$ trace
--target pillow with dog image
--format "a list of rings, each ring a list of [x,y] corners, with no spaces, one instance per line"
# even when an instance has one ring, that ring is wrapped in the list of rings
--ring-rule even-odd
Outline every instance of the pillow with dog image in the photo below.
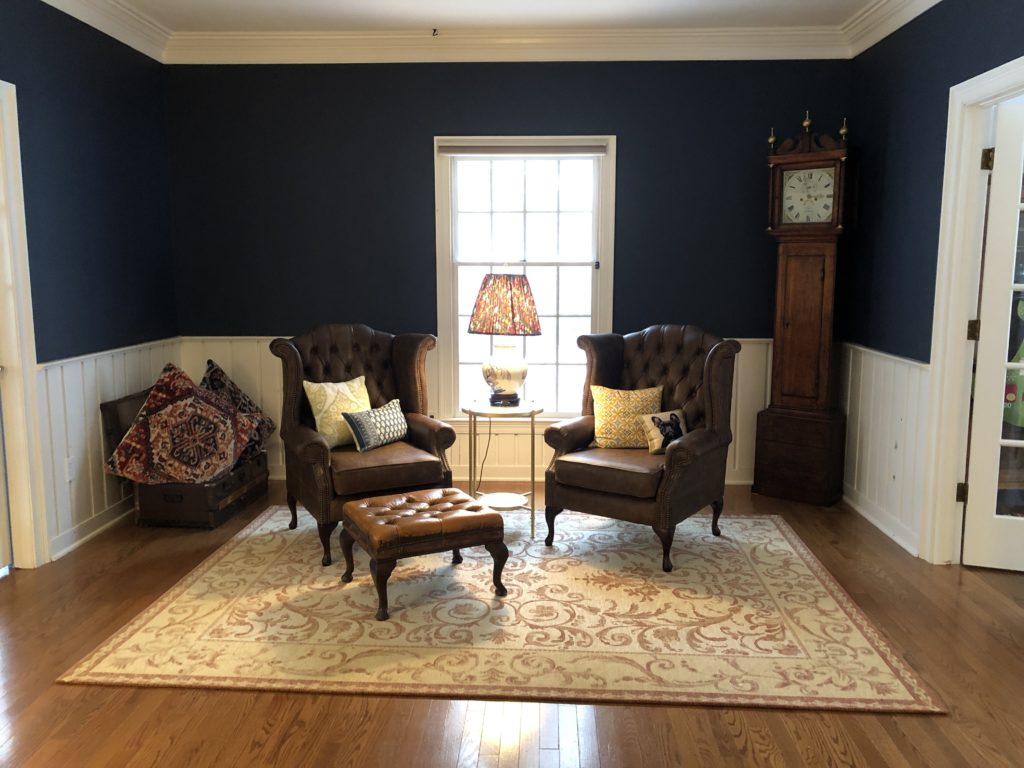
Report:
[[[638,417],[647,439],[649,452],[653,454],[663,454],[671,441],[683,436],[686,432],[685,419],[682,410],[676,410],[644,415]]]

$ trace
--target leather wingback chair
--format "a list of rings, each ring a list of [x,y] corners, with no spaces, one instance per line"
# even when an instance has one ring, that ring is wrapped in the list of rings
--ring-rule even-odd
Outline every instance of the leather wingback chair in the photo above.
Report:
[[[323,566],[331,563],[330,537],[340,521],[342,505],[349,500],[401,491],[451,486],[452,473],[444,452],[455,442],[455,432],[450,426],[427,415],[425,361],[427,352],[436,346],[436,337],[425,334],[394,335],[359,324],[334,324],[320,326],[303,335],[288,339],[274,339],[269,348],[283,363],[283,403],[280,433],[284,444],[287,500],[292,516],[290,527],[296,528],[298,501],[315,517],[323,550]],[[406,439],[359,454],[353,445],[329,449],[326,440],[316,431],[314,418],[301,382],[342,382],[363,375],[372,407],[379,407],[398,397],[409,426]]]
[[[722,340],[693,326],[661,325],[625,335],[613,334],[583,335],[576,342],[586,352],[587,368],[581,416],[549,426],[544,439],[555,450],[545,477],[547,545],[553,545],[555,517],[565,508],[651,526],[663,544],[663,571],[672,571],[670,552],[676,524],[710,504],[713,510],[712,533],[720,536],[718,521],[722,511],[727,452],[732,439],[730,420],[734,359],[741,346],[734,340]],[[633,390],[663,385],[661,410],[683,410],[688,432],[670,443],[663,455],[651,454],[647,448],[612,449],[589,447],[594,439],[594,406],[590,385]]]

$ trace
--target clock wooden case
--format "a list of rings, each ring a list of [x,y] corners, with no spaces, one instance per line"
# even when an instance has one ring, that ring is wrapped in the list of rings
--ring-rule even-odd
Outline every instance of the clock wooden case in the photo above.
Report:
[[[754,492],[821,505],[831,505],[842,497],[842,475],[846,417],[837,409],[838,347],[833,338],[834,289],[839,241],[843,231],[847,169],[846,122],[839,132],[839,138],[811,133],[809,115],[803,120],[803,133],[776,146],[774,134],[769,138],[769,234],[778,241],[778,255],[771,397],[770,407],[758,414],[755,453]]]

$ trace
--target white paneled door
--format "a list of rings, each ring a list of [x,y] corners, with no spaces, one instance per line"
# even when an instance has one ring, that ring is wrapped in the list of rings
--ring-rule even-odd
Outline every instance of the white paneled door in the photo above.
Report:
[[[963,558],[964,564],[1024,571],[1024,100],[1000,104],[997,111],[995,160],[991,178],[979,317],[980,323],[972,413]]]

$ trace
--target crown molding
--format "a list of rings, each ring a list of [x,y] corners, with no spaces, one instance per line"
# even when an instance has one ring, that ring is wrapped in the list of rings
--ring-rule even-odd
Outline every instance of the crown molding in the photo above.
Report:
[[[158,61],[163,61],[163,54],[171,37],[171,31],[151,17],[133,9],[126,3],[119,0],[42,0],[47,4],[77,19],[140,52]]]
[[[841,30],[851,49],[851,57],[857,56],[937,4],[941,0],[875,0],[842,25]]]
[[[345,33],[173,33],[163,55],[166,64],[348,63],[482,62],[568,61],[801,59],[849,58],[849,47],[838,28],[808,27],[759,29],[614,29],[590,30],[544,29],[514,30],[462,30],[443,32],[434,38],[430,31]]]
[[[875,0],[841,26],[689,29],[591,29],[452,30],[434,37],[430,31],[388,32],[173,32],[151,17],[132,8],[129,0],[42,0],[48,4],[109,35],[153,59],[168,64],[259,64],[569,61],[734,60],[851,59],[936,4],[941,0]]]

